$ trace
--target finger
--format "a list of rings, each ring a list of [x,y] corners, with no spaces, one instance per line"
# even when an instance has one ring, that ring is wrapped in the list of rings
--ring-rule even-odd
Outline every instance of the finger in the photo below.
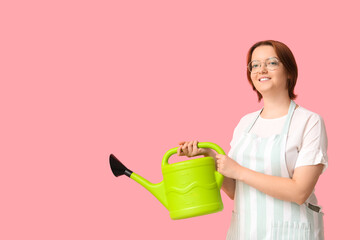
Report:
[[[189,156],[193,156],[193,141],[190,141],[188,144],[188,150]]]
[[[188,156],[188,142],[185,142],[183,146],[182,145],[182,150],[184,153],[184,155]]]
[[[182,147],[185,143],[185,141],[181,141],[180,143],[179,141],[179,145],[180,145],[177,150],[178,156],[184,156],[184,154],[182,150]]]
[[[193,155],[199,154],[198,153],[199,150],[198,149],[197,143],[198,145],[198,141],[194,140],[196,141],[193,141],[193,147],[192,145],[193,149]]]
[[[178,157],[179,155],[180,157],[182,153],[181,149],[182,149],[180,145],[177,150]]]

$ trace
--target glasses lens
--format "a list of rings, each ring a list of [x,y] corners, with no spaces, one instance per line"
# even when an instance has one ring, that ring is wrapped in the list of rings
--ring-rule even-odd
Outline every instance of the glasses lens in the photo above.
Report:
[[[271,59],[267,59],[266,62],[266,66],[268,70],[273,70],[277,69],[279,65],[279,61],[275,58],[269,58]]]
[[[250,62],[248,66],[250,72],[254,73],[258,72],[261,67],[261,65],[260,61],[255,60],[251,62]]]

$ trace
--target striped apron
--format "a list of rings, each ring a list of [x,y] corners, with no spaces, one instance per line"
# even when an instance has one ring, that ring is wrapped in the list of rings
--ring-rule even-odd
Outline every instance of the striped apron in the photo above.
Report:
[[[280,200],[267,195],[248,185],[240,181],[236,181],[234,207],[230,227],[227,234],[227,240],[235,240],[242,239],[251,240],[274,239],[299,239],[323,239],[323,214],[316,206],[306,203],[299,205],[295,203]],[[287,168],[285,159],[286,143],[290,124],[296,105],[292,100],[291,102],[287,117],[281,133],[264,138],[258,136],[249,132],[260,115],[261,111],[235,144],[229,154],[241,165],[258,172],[270,175],[290,178]]]

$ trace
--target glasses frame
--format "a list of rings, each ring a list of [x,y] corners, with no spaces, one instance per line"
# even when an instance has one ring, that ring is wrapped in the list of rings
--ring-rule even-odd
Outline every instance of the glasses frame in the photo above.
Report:
[[[276,57],[271,57],[269,58],[268,58],[263,61],[256,60],[250,61],[247,67],[249,72],[252,74],[254,74],[260,72],[263,65],[262,64],[271,59],[275,59],[280,63],[282,62]],[[251,69],[251,64],[255,61],[261,62],[260,63],[259,71],[257,72],[252,72]],[[270,70],[266,64],[265,65],[266,69],[270,71],[276,71],[274,70],[278,69],[279,66],[278,66],[274,69]]]

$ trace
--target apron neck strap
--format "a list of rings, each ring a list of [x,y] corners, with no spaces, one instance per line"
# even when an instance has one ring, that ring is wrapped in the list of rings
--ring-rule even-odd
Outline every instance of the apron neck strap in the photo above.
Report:
[[[285,134],[287,135],[289,130],[290,124],[294,111],[296,107],[296,105],[294,101],[292,99],[290,105],[288,112],[288,115],[282,131],[283,136]]]

